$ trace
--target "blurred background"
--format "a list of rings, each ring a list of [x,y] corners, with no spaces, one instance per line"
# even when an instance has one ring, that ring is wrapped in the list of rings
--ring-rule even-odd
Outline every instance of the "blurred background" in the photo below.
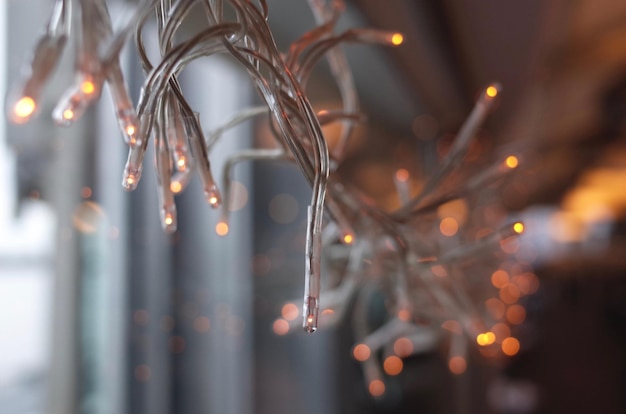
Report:
[[[349,317],[339,326],[310,335],[299,332],[286,335],[276,320],[288,310],[282,305],[301,296],[306,208],[311,190],[295,166],[285,163],[251,163],[238,165],[230,235],[220,239],[213,231],[218,214],[207,207],[197,182],[177,198],[179,225],[176,234],[165,236],[159,225],[154,173],[149,165],[137,191],[126,194],[120,185],[126,154],[107,96],[72,129],[58,128],[48,116],[61,92],[72,82],[72,57],[69,52],[50,85],[37,121],[17,127],[0,118],[0,408],[2,414],[69,413],[185,414],[190,413],[626,413],[626,78],[626,3],[622,0],[538,0],[493,2],[488,0],[350,0],[339,27],[375,27],[404,33],[405,44],[393,50],[351,44],[346,49],[368,122],[351,142],[339,174],[384,209],[398,206],[392,178],[398,167],[418,176],[431,170],[472,106],[479,91],[495,79],[504,85],[502,97],[479,138],[482,157],[519,153],[521,168],[498,188],[501,212],[526,220],[528,230],[522,243],[540,283],[535,293],[524,298],[525,317],[512,324],[522,347],[510,357],[489,358],[471,350],[464,370],[453,369],[439,345],[404,360],[403,372],[389,377],[384,396],[372,398],[351,348],[355,342]],[[200,110],[204,127],[209,130],[258,99],[247,76],[230,59],[212,58],[192,64],[180,78],[191,105]],[[49,2],[41,0],[7,0],[0,3],[0,87],[2,94],[18,73],[49,13]],[[272,0],[269,18],[281,50],[315,24],[305,0]],[[231,131],[211,156],[217,172],[229,152],[269,140],[267,124],[247,123]],[[328,69],[321,65],[308,90],[317,110],[341,106]],[[126,52],[123,64],[135,100],[144,75],[132,50]],[[112,16],[123,15],[126,4],[111,1]],[[325,130],[331,144],[338,131]],[[149,24],[145,38],[156,29]]]

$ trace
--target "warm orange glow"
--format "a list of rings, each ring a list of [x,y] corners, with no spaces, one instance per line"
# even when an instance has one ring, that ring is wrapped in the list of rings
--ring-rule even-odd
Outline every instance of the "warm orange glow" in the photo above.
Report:
[[[404,41],[404,36],[400,33],[394,33],[391,38],[391,42],[394,46],[398,46],[402,44]]]
[[[399,311],[397,316],[399,320],[404,321],[409,321],[411,318],[411,313],[409,310],[403,309]]]
[[[173,217],[169,214],[167,214],[164,219],[165,224],[167,225],[171,225],[173,222]]]
[[[513,356],[517,354],[519,352],[520,348],[520,344],[518,340],[516,338],[512,337],[506,337],[502,342],[502,343],[501,347],[504,354],[508,356]]]
[[[496,338],[494,333],[492,332],[486,332],[477,335],[476,342],[481,346],[486,346],[490,345],[494,343]]]
[[[525,228],[524,224],[520,222],[516,222],[513,226],[513,230],[517,233],[519,234],[523,233]]]
[[[491,278],[491,282],[493,286],[497,288],[501,288],[505,286],[509,283],[509,275],[506,271],[499,269],[501,270],[497,270],[492,274]]]
[[[411,340],[405,337],[402,337],[395,340],[393,347],[394,353],[400,357],[406,357],[410,356],[413,352],[414,348],[413,344]]]
[[[504,303],[500,300],[496,298],[490,298],[485,301],[485,306],[494,319],[498,320],[504,318],[506,308]]]
[[[496,86],[492,85],[491,84],[488,88],[487,86],[486,92],[485,92],[488,97],[493,98],[497,96],[498,94],[498,90]]]
[[[395,356],[390,356],[386,358],[383,364],[384,371],[389,375],[393,376],[397,375],[401,373],[403,369],[403,364],[402,360],[398,357],[394,355]]]
[[[26,118],[30,116],[35,111],[36,105],[34,100],[30,96],[25,96],[18,100],[14,107],[14,114],[19,118]]]
[[[362,362],[368,360],[371,354],[371,350],[370,349],[367,345],[363,344],[359,344],[354,347],[353,351],[353,355],[355,359]]]
[[[458,231],[459,227],[458,223],[454,218],[450,217],[447,217],[440,221],[440,230],[443,235],[449,237],[454,236]]]
[[[449,369],[452,373],[456,375],[460,375],[464,373],[466,371],[467,365],[466,359],[460,356],[455,356],[451,358],[450,359],[448,363]]]
[[[281,336],[286,335],[289,331],[289,324],[286,320],[282,319],[277,319],[273,324],[273,330],[275,334]]]
[[[131,125],[129,125],[126,127],[126,131],[127,135],[131,136],[135,133],[136,129],[135,126]]]
[[[180,157],[177,162],[177,166],[182,169],[183,168],[186,166],[186,161],[185,157]]]
[[[287,303],[282,307],[281,314],[283,318],[289,321],[294,320],[299,316],[299,312],[298,308],[295,304],[291,303]]]
[[[509,327],[506,323],[497,323],[491,327],[491,332],[493,332],[496,338],[496,342],[501,343],[505,337],[510,337],[511,333],[511,331]]]
[[[516,325],[523,323],[526,317],[526,311],[524,307],[518,304],[514,304],[509,307],[506,312],[506,318],[509,323]]]
[[[442,323],[442,328],[447,330],[453,333],[458,334],[460,335],[462,332],[462,328],[459,322],[454,320],[447,320]]]
[[[377,379],[370,382],[368,389],[371,395],[375,397],[378,397],[384,394],[385,390],[385,386],[383,382],[381,380]]]
[[[409,171],[403,168],[396,171],[395,176],[396,180],[400,182],[407,182],[409,178]]]
[[[505,164],[508,168],[513,169],[514,169],[519,165],[519,161],[517,157],[510,155],[512,156],[508,156],[505,160]]]
[[[92,81],[86,80],[81,85],[81,90],[84,94],[89,95],[94,93],[96,88],[94,83]]]
[[[64,119],[69,120],[73,118],[74,116],[74,112],[70,109],[65,109],[67,110],[63,111],[63,115],[62,113]]]
[[[182,185],[180,182],[176,181],[172,181],[170,184],[170,190],[174,193],[176,194],[182,191]]]
[[[327,316],[333,315],[336,312],[332,309],[331,308],[327,309],[324,309],[321,313],[322,315]]]
[[[217,196],[213,195],[209,197],[209,202],[212,206],[216,206],[217,205],[219,200],[218,200]]]
[[[508,283],[500,289],[499,294],[500,298],[504,303],[509,305],[515,303],[521,297],[521,293],[518,287],[512,283]]]
[[[346,244],[352,244],[354,240],[354,236],[352,234],[348,233],[343,236],[343,242]]]
[[[229,231],[229,227],[227,223],[223,222],[218,222],[215,229],[218,236],[223,236],[227,235]]]

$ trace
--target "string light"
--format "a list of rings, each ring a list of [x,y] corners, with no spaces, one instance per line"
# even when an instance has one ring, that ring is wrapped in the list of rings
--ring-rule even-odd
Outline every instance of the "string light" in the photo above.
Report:
[[[71,34],[81,41],[67,43],[75,45],[77,58],[75,82],[62,96],[52,115],[57,124],[68,126],[77,121],[91,104],[99,99],[105,82],[108,86],[121,134],[129,150],[121,184],[127,191],[135,190],[141,178],[144,157],[150,143],[154,143],[161,225],[167,233],[175,232],[177,219],[174,196],[184,190],[194,173],[198,176],[208,205],[222,210],[214,231],[220,236],[228,235],[232,170],[239,161],[289,159],[296,163],[313,189],[307,213],[303,312],[293,302],[285,305],[271,327],[278,336],[292,332],[290,323],[299,318],[306,331],[315,333],[320,312],[330,324],[345,315],[347,305],[356,297],[357,308],[365,309],[371,300],[365,293],[370,287],[383,290],[388,297],[388,322],[372,330],[362,318],[367,312],[355,313],[355,329],[359,342],[353,349],[353,357],[366,366],[368,390],[374,398],[385,394],[384,374],[376,367],[383,349],[394,349],[381,363],[386,375],[397,375],[403,370],[403,358],[430,348],[440,337],[418,322],[418,316],[444,328],[444,332],[453,338],[448,366],[457,376],[466,371],[468,341],[484,348],[498,341],[506,355],[518,353],[519,345],[504,322],[485,328],[504,317],[512,324],[522,323],[525,317],[516,302],[524,292],[502,271],[480,269],[478,280],[470,280],[492,290],[485,304],[485,316],[471,308],[473,297],[456,281],[473,276],[462,274],[461,261],[497,249],[501,240],[524,233],[524,224],[519,221],[499,229],[482,222],[483,236],[476,238],[481,228],[472,228],[465,214],[447,213],[436,219],[433,215],[440,207],[479,191],[520,164],[513,154],[486,168],[484,173],[470,174],[454,192],[441,191],[450,175],[464,165],[464,160],[477,133],[503,88],[497,83],[489,85],[480,93],[473,109],[438,167],[425,179],[403,167],[392,174],[400,204],[394,212],[378,208],[340,180],[328,180],[343,158],[343,151],[357,122],[362,122],[354,82],[340,43],[353,42],[399,46],[406,41],[401,33],[367,29],[352,29],[335,34],[337,18],[345,6],[341,0],[323,2],[309,1],[317,26],[297,40],[284,54],[276,49],[266,10],[253,2],[237,0],[207,0],[197,12],[204,13],[209,27],[191,36],[178,36],[180,24],[189,1],[140,0],[127,22],[113,32],[105,0],[78,2],[80,19],[70,19],[69,0],[56,0],[51,21],[35,49],[34,56],[10,96],[7,115],[14,123],[26,123],[37,110],[37,102]],[[241,63],[259,91],[265,105],[241,110],[236,116],[207,134],[201,124],[200,117],[187,101],[178,83],[178,75],[194,60],[225,52]],[[223,173],[222,195],[214,178],[209,154],[224,132],[240,123],[270,113],[277,148],[255,148],[243,150],[227,157]],[[118,57],[133,30],[140,34],[149,15],[156,15],[162,60],[156,63],[147,60],[141,35],[136,37],[142,66],[148,69],[137,106],[132,103]],[[326,55],[343,104],[340,110],[314,112],[305,89],[313,68]],[[332,249],[339,244],[346,259],[341,270],[329,268],[339,276],[340,285],[328,293],[328,302],[320,301],[323,252]],[[341,130],[338,144],[330,150],[320,127],[330,123],[340,123]],[[366,278],[365,265],[384,272],[384,278]],[[182,352],[186,342],[177,336],[171,351]],[[528,280],[526,292],[536,289],[537,282]],[[420,314],[425,303],[431,305],[426,316]],[[323,220],[326,208],[332,220]]]

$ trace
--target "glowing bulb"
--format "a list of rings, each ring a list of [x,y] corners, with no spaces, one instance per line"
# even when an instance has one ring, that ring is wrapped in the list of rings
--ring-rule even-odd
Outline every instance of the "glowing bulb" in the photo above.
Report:
[[[362,362],[368,360],[371,354],[371,350],[370,349],[367,345],[363,344],[359,344],[354,347],[353,351],[353,355],[356,360]]]
[[[505,160],[505,164],[508,168],[513,169],[514,169],[519,165],[519,161],[518,158],[512,155],[510,156],[508,156]]]
[[[131,125],[129,125],[126,127],[126,131],[127,135],[131,136],[134,135],[134,134],[136,130],[135,126]]]
[[[170,225],[173,223],[173,217],[169,214],[167,214],[164,220],[165,224],[169,226]]]
[[[229,231],[229,227],[227,223],[223,222],[219,222],[216,226],[216,232],[219,236],[223,236],[227,235]]]
[[[371,395],[375,397],[378,397],[384,394],[385,390],[385,385],[381,380],[377,379],[370,382],[368,389]]]
[[[126,180],[126,183],[129,185],[131,185],[135,183],[135,180],[133,176],[128,176]]]
[[[441,233],[445,236],[450,237],[454,236],[458,231],[459,227],[458,223],[454,218],[450,217],[445,217],[440,223],[440,229]]]
[[[403,362],[398,356],[392,355],[385,359],[383,366],[384,370],[388,375],[393,376],[397,375],[401,373],[403,369]]]
[[[35,111],[36,105],[34,100],[30,96],[26,96],[18,100],[14,107],[14,113],[19,119],[23,119],[29,117]]]
[[[213,195],[209,197],[209,202],[212,207],[217,207],[219,199],[218,198],[216,195]]]
[[[178,159],[177,164],[179,168],[184,168],[186,165],[186,159],[183,157],[182,157]]]
[[[348,233],[346,234],[345,234],[343,238],[343,242],[346,244],[352,244],[354,240],[354,236],[352,234]]]
[[[520,343],[519,342],[516,338],[512,337],[508,337],[503,340],[502,343],[501,347],[504,354],[508,356],[512,356],[516,355],[519,351],[520,347]]]
[[[448,365],[451,372],[456,375],[460,375],[464,373],[466,371],[467,365],[467,361],[461,356],[455,356],[451,358],[450,359]]]
[[[180,182],[176,181],[172,181],[170,184],[170,190],[174,193],[176,194],[182,191],[182,185]]]
[[[402,44],[404,41],[404,36],[400,33],[394,33],[391,38],[391,42],[394,46],[398,46]]]
[[[81,85],[81,90],[84,94],[89,95],[94,93],[96,88],[95,89],[95,85],[92,81],[86,80],[88,81],[84,81]]]
[[[488,88],[487,86],[486,92],[485,92],[487,96],[491,98],[495,98],[497,96],[498,92],[497,86],[491,85]]]
[[[63,118],[67,120],[71,120],[74,116],[74,112],[70,109],[65,109],[67,110],[63,111]]]
[[[277,319],[273,324],[273,329],[274,333],[280,336],[286,335],[289,331],[289,324],[286,320],[282,319]]]
[[[409,178],[409,171],[403,168],[396,171],[395,176],[398,182],[407,182]]]
[[[516,222],[513,226],[513,230],[517,233],[519,234],[523,233],[525,228],[524,224],[520,222]]]
[[[486,332],[477,335],[476,342],[481,346],[487,346],[493,344],[495,341],[495,334],[492,332]]]

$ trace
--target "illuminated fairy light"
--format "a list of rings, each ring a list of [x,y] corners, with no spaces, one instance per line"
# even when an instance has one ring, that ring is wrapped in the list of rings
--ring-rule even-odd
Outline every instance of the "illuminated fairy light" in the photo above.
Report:
[[[14,113],[15,117],[14,119],[18,122],[22,121],[25,122],[34,112],[36,108],[35,100],[30,97],[26,96],[18,100],[14,107]]]
[[[394,33],[391,38],[391,42],[394,46],[398,46],[402,44],[404,41],[404,36],[400,33]]]
[[[513,169],[517,168],[519,164],[519,161],[517,157],[510,155],[512,156],[508,156],[505,160],[505,164],[508,168]]]
[[[345,6],[341,0],[309,3],[318,25],[306,34],[307,47],[288,48],[285,53],[275,52],[275,43],[263,9],[255,2],[209,1],[197,12],[204,13],[213,26],[206,36],[179,36],[181,9],[186,2],[141,2],[127,23],[114,32],[107,13],[92,8],[106,6],[106,2],[78,2],[77,24],[104,30],[69,30],[74,23],[69,14],[69,0],[60,0],[55,3],[53,23],[36,48],[35,55],[12,97],[22,97],[7,109],[7,116],[16,123],[26,122],[36,111],[41,92],[65,45],[74,45],[79,63],[74,84],[65,92],[53,113],[54,121],[65,126],[79,120],[107,84],[128,154],[122,186],[130,192],[138,187],[148,144],[155,144],[160,224],[168,234],[175,231],[177,218],[175,196],[183,191],[194,175],[200,181],[207,203],[214,208],[224,205],[214,230],[219,237],[228,235],[232,190],[232,166],[241,161],[288,159],[297,164],[312,188],[303,246],[305,250],[304,307],[289,302],[281,308],[281,317],[273,322],[272,331],[281,336],[293,331],[297,319],[307,332],[316,332],[319,313],[328,325],[346,317],[348,304],[357,301],[364,310],[370,302],[359,294],[373,284],[384,291],[389,323],[375,329],[365,321],[360,326],[352,356],[365,366],[368,390],[376,398],[386,393],[382,377],[398,375],[404,370],[402,358],[431,349],[442,335],[456,338],[449,362],[450,371],[460,375],[467,369],[466,345],[498,351],[497,342],[506,356],[517,351],[508,324],[523,324],[526,312],[516,301],[538,287],[536,279],[513,279],[512,274],[492,273],[498,266],[480,269],[470,282],[481,282],[487,292],[476,303],[485,315],[469,310],[473,298],[456,280],[469,277],[455,263],[498,246],[502,239],[523,234],[523,223],[516,223],[497,230],[491,222],[472,229],[475,207],[464,194],[473,194],[489,187],[490,180],[517,167],[520,160],[512,155],[493,163],[488,170],[492,174],[459,180],[459,194],[440,195],[445,180],[461,167],[477,134],[503,88],[498,84],[488,85],[478,96],[473,109],[431,177],[422,177],[412,165],[389,174],[398,194],[395,212],[381,209],[344,185],[339,174],[332,174],[342,163],[341,151],[329,147],[320,127],[334,123],[340,126],[341,145],[353,136],[354,125],[362,120],[350,69],[342,64],[346,56],[336,42],[340,40],[400,47],[406,40],[402,33],[372,29],[357,29],[335,34],[335,19]],[[230,53],[240,62],[258,54],[258,65],[247,68],[266,105],[242,110],[231,120],[205,134],[199,115],[175,86],[186,64],[203,56],[198,50]],[[118,60],[128,31],[141,30],[147,16],[156,13],[162,17],[158,37],[168,61],[148,62],[140,53],[141,64],[155,68],[145,81],[136,106],[132,101]],[[274,137],[279,149],[250,148],[228,156],[220,186],[213,176],[211,149],[228,129],[250,119],[269,114],[278,134]],[[326,55],[342,99],[340,108],[315,112],[308,99],[305,86],[312,68]],[[294,223],[302,210],[296,198],[282,195],[271,202],[269,214],[278,224]],[[334,263],[322,265],[326,253],[337,246],[342,269],[333,269],[340,285],[322,301],[321,272]],[[214,46],[226,38],[233,42],[227,51]],[[179,337],[171,351],[182,352],[185,342]],[[424,323],[444,328],[436,336]],[[87,41],[65,41],[78,33]],[[86,45],[95,46],[99,53],[86,49]],[[372,278],[368,269],[381,273]],[[457,205],[448,196],[461,198]],[[424,246],[429,260],[417,246]],[[230,6],[238,12],[225,13]],[[267,273],[271,263],[262,267]],[[426,317],[417,313],[424,308]]]

